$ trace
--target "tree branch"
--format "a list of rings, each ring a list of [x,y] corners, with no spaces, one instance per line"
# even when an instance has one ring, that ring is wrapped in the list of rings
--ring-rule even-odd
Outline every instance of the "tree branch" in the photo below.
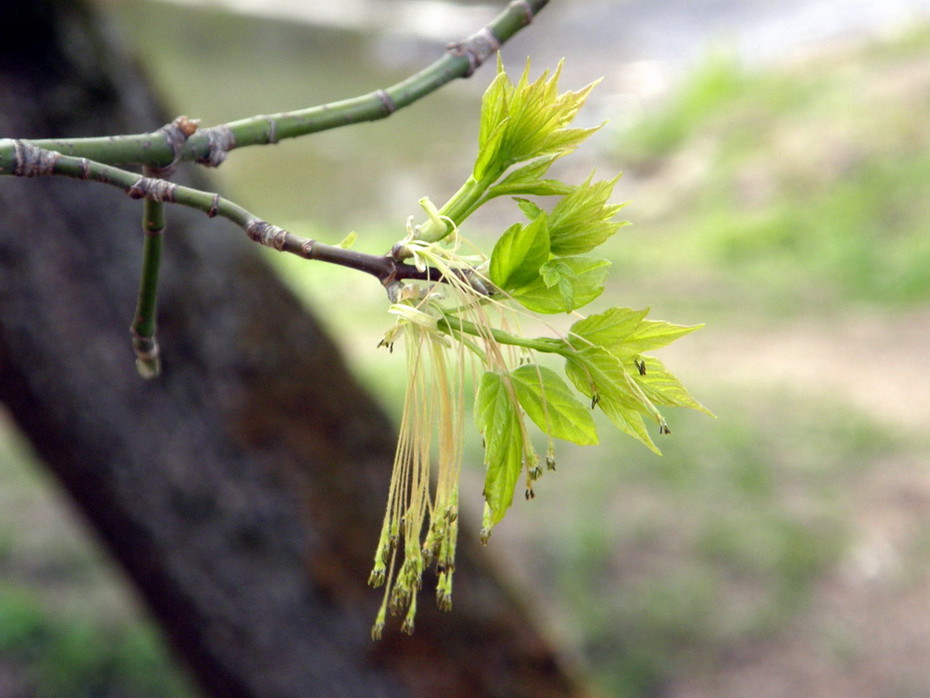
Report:
[[[209,217],[222,217],[241,227],[249,238],[265,246],[310,260],[322,261],[362,271],[374,276],[386,287],[398,280],[428,280],[440,282],[444,280],[442,272],[433,268],[419,269],[415,266],[401,262],[390,255],[374,255],[330,245],[296,235],[255,215],[236,203],[217,194],[184,186],[159,178],[142,176],[117,167],[84,158],[73,157],[42,149],[30,142],[17,140],[13,142],[16,156],[11,164],[11,174],[27,177],[57,175],[106,184],[124,190],[129,197],[159,204],[172,203],[203,211]],[[156,214],[150,211],[145,214],[146,250],[140,293],[140,303],[133,329],[134,336],[148,336],[154,345],[154,291],[157,275],[156,245],[163,222],[153,218]],[[469,274],[464,269],[459,278],[471,283]]]
[[[103,137],[68,139],[38,139],[30,142],[43,149],[114,165],[134,163],[159,168],[173,168],[178,162],[191,161],[215,167],[221,164],[231,149],[255,145],[263,145],[355,123],[382,119],[422,98],[456,78],[469,76],[519,30],[529,24],[537,13],[547,5],[550,0],[515,0],[490,23],[464,40],[449,44],[444,56],[423,70],[394,85],[354,98],[291,112],[256,116],[187,133],[179,126],[181,135],[169,125],[151,133]],[[0,140],[0,174],[12,174],[12,164],[15,157],[13,140]],[[196,123],[181,117],[187,124]]]

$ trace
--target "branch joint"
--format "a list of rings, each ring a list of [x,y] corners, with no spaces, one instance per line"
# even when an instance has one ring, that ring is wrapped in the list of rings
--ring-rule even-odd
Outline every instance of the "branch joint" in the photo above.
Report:
[[[229,126],[224,124],[204,129],[201,133],[206,136],[208,151],[206,155],[196,158],[196,162],[209,167],[218,167],[225,159],[228,152],[236,146],[236,139],[234,131]],[[277,139],[275,124],[271,137]]]
[[[284,251],[287,241],[288,231],[278,226],[271,224],[266,221],[256,219],[248,223],[245,229],[247,236],[254,241],[265,246],[270,247],[279,251]]]
[[[465,57],[468,61],[468,68],[462,77],[470,77],[486,60],[500,49],[501,43],[489,26],[486,26],[463,41],[452,42],[447,47],[447,52],[456,57]]]
[[[12,175],[30,178],[54,174],[56,164],[62,156],[58,152],[44,149],[22,140],[14,140],[14,164],[12,170]]]

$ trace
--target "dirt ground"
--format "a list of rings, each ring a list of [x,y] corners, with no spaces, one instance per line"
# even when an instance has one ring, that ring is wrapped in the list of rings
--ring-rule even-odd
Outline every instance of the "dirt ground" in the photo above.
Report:
[[[840,563],[818,585],[807,610],[775,637],[741,646],[705,674],[672,684],[665,694],[676,698],[834,696],[853,698],[930,696],[930,472],[928,455],[918,448],[854,475],[847,494],[853,539]],[[732,342],[710,328],[694,335],[687,351],[674,358],[677,367],[691,362],[746,388],[763,381],[772,386],[786,384],[836,396],[920,444],[930,432],[930,314],[926,310],[901,313],[892,317],[866,312],[825,324],[806,319],[753,335],[741,332]]]

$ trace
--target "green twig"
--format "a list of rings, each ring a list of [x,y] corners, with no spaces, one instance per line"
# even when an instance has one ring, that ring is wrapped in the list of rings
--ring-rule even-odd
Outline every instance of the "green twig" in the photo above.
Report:
[[[136,355],[136,364],[139,374],[145,378],[154,378],[160,374],[159,346],[156,337],[157,286],[165,221],[164,202],[147,199],[143,203],[143,217],[142,224],[144,236],[142,272],[135,316],[130,329],[132,336],[132,345]],[[145,174],[153,174],[146,167]]]
[[[515,0],[490,23],[464,40],[450,44],[444,56],[420,72],[394,85],[354,98],[291,112],[250,117],[179,136],[167,126],[152,133],[94,138],[33,140],[31,144],[74,157],[84,157],[101,163],[120,164],[138,163],[159,168],[172,167],[181,161],[194,161],[210,166],[218,166],[232,148],[268,144],[354,123],[382,119],[429,94],[455,78],[468,77],[505,42],[529,22],[550,0]],[[0,140],[0,174],[14,174],[14,140]],[[186,125],[196,127],[196,122],[181,117]]]

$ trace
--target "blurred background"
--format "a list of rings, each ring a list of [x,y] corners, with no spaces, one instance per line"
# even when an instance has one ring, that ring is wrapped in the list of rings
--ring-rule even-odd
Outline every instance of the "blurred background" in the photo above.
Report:
[[[608,122],[558,173],[567,180],[625,172],[614,193],[632,222],[603,248],[614,264],[609,289],[590,312],[613,306],[651,307],[653,318],[707,326],[658,355],[719,418],[673,412],[661,459],[604,426],[600,448],[561,448],[558,471],[540,481],[534,502],[518,501],[489,546],[552,634],[606,696],[921,696],[930,694],[930,290],[930,4],[921,0],[666,0],[573,0],[553,3],[502,51],[506,66],[517,73],[530,56],[533,76],[566,58],[561,87],[570,90],[603,77],[580,118],[585,125]],[[502,9],[496,4],[374,0],[333,3],[286,0],[168,3],[151,0],[102,1],[114,28],[133,45],[173,111],[216,123],[352,97],[395,82],[436,59],[447,42],[470,34]],[[88,537],[17,435],[0,418],[0,696],[193,696],[171,663],[113,567]],[[422,195],[442,203],[469,174],[474,155],[480,97],[494,70],[489,66],[385,120],[235,153],[216,173],[221,191],[267,220],[333,244],[355,230],[360,251],[382,252],[401,236]],[[374,350],[388,321],[382,289],[347,272],[275,256],[280,272],[324,321],[359,374],[395,414],[402,402],[402,358]],[[480,511],[481,458],[477,434],[468,445],[464,506]],[[488,248],[517,212],[499,209],[464,232]]]

